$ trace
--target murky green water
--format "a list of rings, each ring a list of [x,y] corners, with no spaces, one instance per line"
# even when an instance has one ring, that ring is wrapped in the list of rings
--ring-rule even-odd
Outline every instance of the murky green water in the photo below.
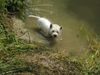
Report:
[[[53,22],[58,24],[62,26],[63,28],[62,37],[61,35],[60,40],[54,45],[52,47],[50,41],[48,41],[43,37],[42,36],[35,32],[34,33],[34,29],[36,26],[35,20],[33,18],[29,18],[26,23],[26,26],[33,35],[32,35],[35,41],[36,40],[41,41],[46,43],[48,45],[53,48],[59,49],[59,51],[64,51],[65,53],[69,53],[74,55],[81,54],[86,51],[85,49],[87,48],[87,44],[86,35],[81,32],[81,29],[84,25],[84,27],[90,29],[87,31],[93,31],[97,33],[99,36],[100,29],[99,31],[100,27],[100,1],[98,0],[34,0],[33,2],[32,11],[33,9],[33,14],[36,15],[43,16],[49,19]]]

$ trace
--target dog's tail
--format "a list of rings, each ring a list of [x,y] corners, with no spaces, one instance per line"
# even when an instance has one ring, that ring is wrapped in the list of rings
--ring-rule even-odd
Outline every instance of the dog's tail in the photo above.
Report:
[[[29,17],[33,17],[39,19],[37,18],[41,18],[39,16],[31,15],[27,16]]]

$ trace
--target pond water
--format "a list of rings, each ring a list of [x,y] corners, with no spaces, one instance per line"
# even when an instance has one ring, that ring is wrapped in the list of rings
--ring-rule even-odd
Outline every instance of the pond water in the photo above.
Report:
[[[63,52],[66,54],[67,53],[74,55],[79,55],[84,53],[82,52],[85,52],[88,45],[87,44],[87,40],[86,35],[87,35],[84,30],[85,29],[87,33],[90,32],[88,33],[96,32],[99,36],[100,28],[100,1],[98,0],[33,0],[32,5],[30,9],[31,9],[32,13],[30,12],[32,14],[45,17],[52,21],[54,23],[56,23],[62,26],[63,28],[62,34],[57,43],[56,44],[52,44],[51,42],[46,40],[46,38],[45,38],[38,33],[34,31],[37,26],[36,25],[36,20],[33,19],[35,18],[28,18],[26,22],[26,26],[28,29],[32,34],[31,36],[32,36],[35,41],[41,41],[48,46]]]

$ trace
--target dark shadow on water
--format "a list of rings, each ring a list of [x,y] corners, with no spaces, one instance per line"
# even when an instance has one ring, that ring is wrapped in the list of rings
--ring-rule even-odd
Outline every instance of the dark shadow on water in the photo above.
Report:
[[[68,13],[73,15],[78,19],[83,20],[89,23],[89,27],[93,28],[95,32],[99,35],[100,35],[100,0],[69,0],[67,4],[68,4],[67,7],[67,12],[70,12]]]

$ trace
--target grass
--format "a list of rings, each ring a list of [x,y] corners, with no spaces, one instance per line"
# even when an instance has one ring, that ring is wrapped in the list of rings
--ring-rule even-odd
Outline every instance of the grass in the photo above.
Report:
[[[11,15],[8,14],[10,13],[14,13],[15,16],[15,12],[20,12],[23,7],[25,10],[24,6],[19,4],[19,5],[16,4],[17,2],[22,1],[22,5],[24,0],[0,0],[0,6],[2,6],[0,13],[0,75],[10,75],[14,74],[19,75],[17,74],[32,75],[67,75],[99,75],[100,73],[100,43],[97,38],[93,38],[95,39],[88,37],[89,47],[86,53],[87,54],[82,57],[71,57],[67,55],[63,54],[63,52],[60,52],[60,53],[56,50],[51,49],[47,47],[46,47],[40,43],[35,42],[31,43],[27,43],[27,42],[21,39],[17,38],[16,37],[15,33],[12,30],[12,22]],[[9,10],[8,7],[11,7],[12,10]],[[13,4],[13,3],[15,3],[14,7]],[[8,3],[11,2],[10,4]],[[18,8],[19,10],[16,9]],[[7,2],[8,1],[10,2]]]

